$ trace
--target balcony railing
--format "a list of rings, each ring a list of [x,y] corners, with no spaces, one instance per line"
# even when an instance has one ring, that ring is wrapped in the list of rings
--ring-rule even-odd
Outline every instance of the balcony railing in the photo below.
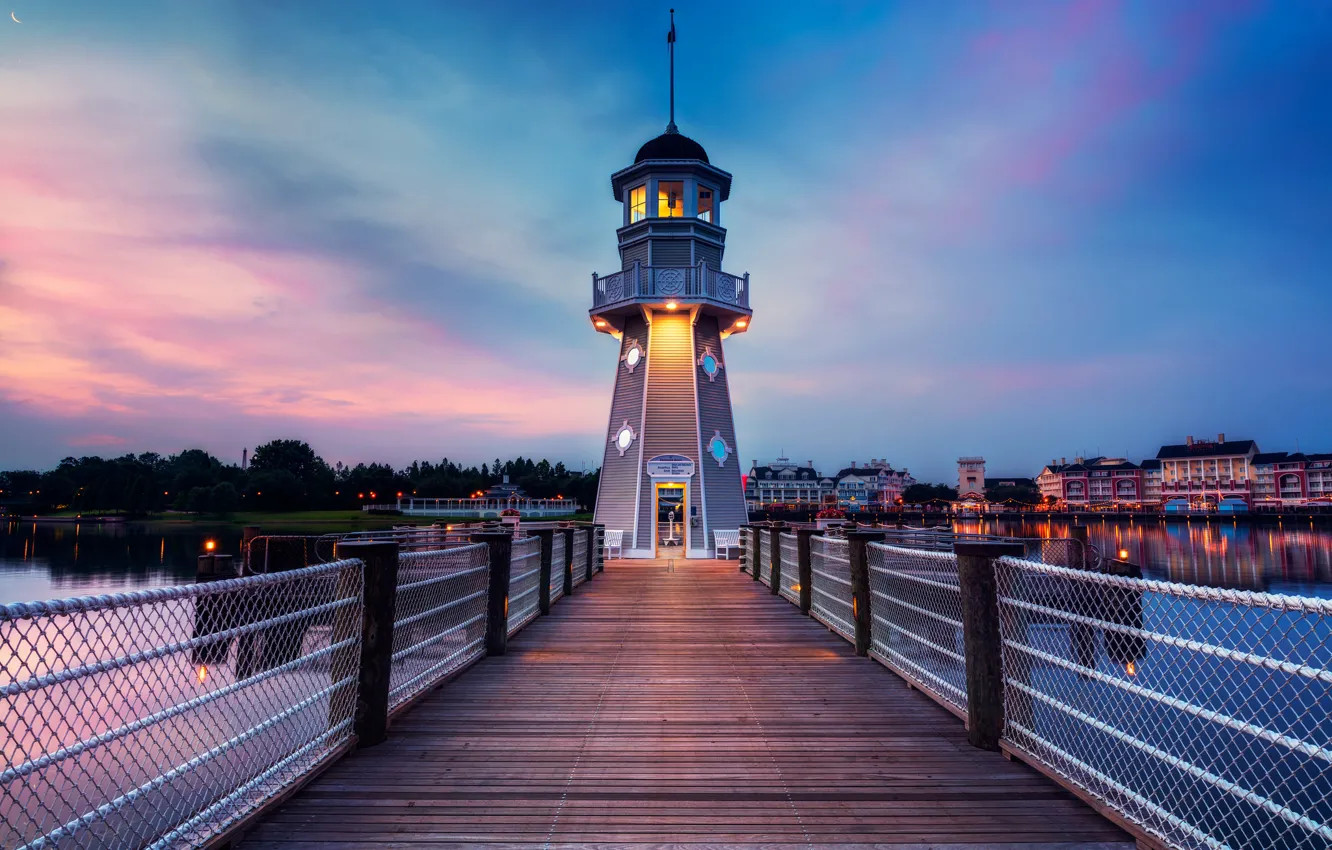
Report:
[[[745,309],[749,309],[749,275],[736,276],[711,268],[705,263],[685,267],[644,265],[635,263],[632,268],[606,276],[593,275],[593,309],[639,298],[676,298],[686,300],[704,299]]]

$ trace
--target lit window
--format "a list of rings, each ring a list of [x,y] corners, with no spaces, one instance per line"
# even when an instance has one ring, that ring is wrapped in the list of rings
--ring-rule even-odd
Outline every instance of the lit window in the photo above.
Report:
[[[631,189],[630,198],[630,219],[631,223],[638,222],[646,217],[646,186],[639,186]]]
[[[709,223],[713,221],[713,190],[706,187],[700,186],[698,190],[698,218]]]
[[[683,181],[659,181],[658,186],[658,202],[659,208],[658,217],[683,217]]]

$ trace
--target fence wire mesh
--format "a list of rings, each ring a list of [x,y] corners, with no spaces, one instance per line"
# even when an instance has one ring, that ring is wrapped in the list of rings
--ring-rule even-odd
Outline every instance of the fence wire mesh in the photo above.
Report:
[[[798,538],[796,534],[782,532],[779,541],[780,570],[779,593],[788,600],[798,605],[800,600],[800,592],[798,562]]]
[[[273,797],[348,741],[352,732],[362,618],[362,562],[349,560],[278,573],[186,586],[0,607],[0,748],[6,769],[0,775],[0,847],[184,847],[201,845]]]
[[[849,544],[846,539],[817,535],[810,538],[811,556],[811,615],[851,642],[855,642],[855,626],[850,575]]]
[[[566,558],[565,534],[557,529],[552,536],[551,559],[551,565],[549,581],[549,599],[552,604],[564,595]]]
[[[583,583],[588,577],[588,564],[587,560],[588,550],[588,542],[590,530],[581,528],[574,531],[573,538],[572,569],[573,585],[577,586]]]
[[[966,681],[962,626],[961,599],[956,556],[950,553],[870,543],[867,552],[871,601],[871,653],[904,677],[962,713],[967,709]]]
[[[395,613],[389,703],[391,711],[431,688],[448,675],[484,655],[489,573],[488,547],[484,543],[443,550],[400,553]]]
[[[538,615],[539,607],[541,541],[539,537],[513,539],[510,562],[510,574],[508,604],[508,636],[513,635]]]
[[[755,551],[757,532],[752,528],[742,528],[740,536],[741,552],[741,571],[752,575],[752,571],[753,555]]]
[[[767,529],[762,529],[758,534],[759,568],[759,576],[762,583],[770,586],[772,578],[772,567],[771,532]]]
[[[1215,589],[1106,575],[1005,558],[997,565],[1005,685],[1006,738],[1012,744],[1176,848],[1328,848],[1332,840],[1332,601]]]

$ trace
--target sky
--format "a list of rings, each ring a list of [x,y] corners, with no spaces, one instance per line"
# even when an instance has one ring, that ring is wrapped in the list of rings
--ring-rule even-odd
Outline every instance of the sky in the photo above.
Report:
[[[618,349],[589,325],[591,273],[618,269],[609,178],[667,123],[667,3],[307,3],[294,0],[9,0],[19,22],[0,20],[0,468],[51,467],[63,456],[204,448],[229,461],[269,438],[304,438],[329,461],[485,460],[522,454],[593,468],[600,463]],[[927,481],[954,478],[957,455],[985,455],[993,473],[1034,475],[1051,457],[1105,454],[1142,458],[1189,435],[1256,439],[1265,450],[1332,451],[1332,8],[1330,0],[793,3],[677,1],[677,124],[734,177],[724,269],[752,275],[753,327],[726,348],[741,462],[784,455],[828,469],[879,456]]]

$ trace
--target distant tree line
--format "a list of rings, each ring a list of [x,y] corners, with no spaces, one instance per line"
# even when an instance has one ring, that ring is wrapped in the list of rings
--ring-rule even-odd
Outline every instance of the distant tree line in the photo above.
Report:
[[[445,458],[437,463],[418,461],[398,470],[388,464],[330,465],[301,440],[275,440],[256,448],[247,469],[224,463],[203,450],[191,449],[167,457],[153,452],[108,459],[98,457],[66,458],[52,471],[16,470],[0,472],[0,504],[38,514],[67,509],[90,512],[115,511],[137,516],[169,510],[225,515],[237,511],[283,511],[357,508],[366,502],[393,503],[399,494],[431,498],[464,498],[502,481],[504,475],[536,499],[561,495],[591,510],[596,498],[598,474],[576,475],[559,463],[521,458],[466,468]]]

